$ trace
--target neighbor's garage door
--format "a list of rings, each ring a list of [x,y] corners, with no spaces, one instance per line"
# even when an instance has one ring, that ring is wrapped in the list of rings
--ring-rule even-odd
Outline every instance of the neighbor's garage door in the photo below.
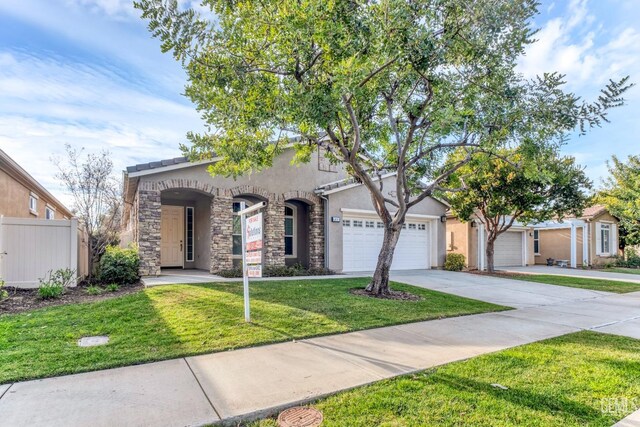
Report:
[[[494,253],[494,266],[523,266],[523,232],[507,231],[499,236],[495,242]]]
[[[374,271],[382,244],[384,231],[382,222],[371,219],[363,218],[346,217],[343,221],[343,271]],[[422,222],[408,221],[401,233],[399,241],[394,254],[392,269],[398,270],[415,269],[430,269],[430,258],[429,254],[430,240],[428,222]]]

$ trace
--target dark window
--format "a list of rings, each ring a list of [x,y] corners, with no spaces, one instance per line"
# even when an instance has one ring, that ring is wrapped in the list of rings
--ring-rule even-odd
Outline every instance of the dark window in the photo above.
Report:
[[[186,210],[186,262],[194,262],[194,207],[187,207]]]
[[[534,254],[540,254],[539,234],[539,230],[534,230],[533,235],[534,233]]]

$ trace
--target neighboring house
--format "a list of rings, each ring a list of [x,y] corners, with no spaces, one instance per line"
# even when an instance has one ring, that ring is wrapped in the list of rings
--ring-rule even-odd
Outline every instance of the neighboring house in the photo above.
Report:
[[[567,261],[570,267],[600,265],[611,261],[611,257],[617,255],[619,246],[618,233],[618,219],[611,215],[603,205],[596,205],[585,209],[581,217],[567,217],[559,221],[549,221],[535,226],[535,264],[546,264],[548,259]]]
[[[63,219],[69,219],[73,217],[72,213],[48,191],[3,151],[0,149],[0,195],[0,216],[16,218]]]
[[[486,231],[483,225],[477,218],[473,218],[469,221],[463,222],[453,215],[449,214],[447,218],[446,231],[447,235],[446,246],[447,253],[459,253],[465,255],[468,270],[486,270]],[[514,266],[525,266],[534,264],[534,252],[533,227],[520,224],[516,221],[509,230],[499,235],[494,245],[494,264],[495,268]]]
[[[274,266],[300,264],[306,267],[325,267],[338,272],[374,270],[382,240],[382,224],[374,210],[368,190],[362,185],[352,181],[341,165],[333,165],[316,152],[308,164],[291,165],[294,150],[286,150],[269,169],[235,179],[209,175],[207,168],[211,162],[189,162],[185,157],[128,167],[124,174],[124,194],[125,200],[123,242],[137,242],[140,251],[142,275],[159,275],[162,268],[169,267],[201,269],[215,273],[239,265],[241,257],[241,239],[238,212],[243,201],[247,205],[263,201],[268,202],[264,212],[264,264]],[[393,269],[421,269],[443,266],[445,251],[445,205],[430,197],[411,209],[396,250]],[[387,192],[396,188],[393,173],[382,177]]]

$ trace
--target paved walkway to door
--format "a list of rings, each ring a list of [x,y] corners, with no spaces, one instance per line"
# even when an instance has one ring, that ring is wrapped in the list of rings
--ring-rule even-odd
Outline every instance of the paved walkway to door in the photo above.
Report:
[[[572,268],[552,267],[537,265],[536,266],[520,267],[504,267],[500,269],[504,271],[523,274],[535,274],[554,275],[575,277],[621,281],[627,282],[640,283],[640,274],[617,273],[600,270],[583,269],[579,268],[574,269]]]
[[[621,295],[468,274],[437,271],[393,273],[394,280],[513,306],[516,310],[408,324],[225,352],[68,376],[17,383],[0,386],[0,418],[6,426],[168,426],[201,425],[222,420],[229,422],[271,414],[287,406],[308,401],[332,393],[394,376],[585,329],[640,337],[640,292]]]

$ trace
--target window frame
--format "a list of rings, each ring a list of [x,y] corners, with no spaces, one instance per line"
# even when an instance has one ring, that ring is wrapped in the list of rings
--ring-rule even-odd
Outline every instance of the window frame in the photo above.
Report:
[[[286,250],[286,242],[285,245],[285,258],[297,258],[297,223],[296,219],[297,215],[297,207],[294,205],[285,202],[285,210],[284,221],[286,222],[287,219],[291,219],[292,223],[292,234],[286,234],[286,227],[284,227],[283,239],[285,242],[288,237],[292,239],[292,253],[287,255]],[[292,215],[286,215],[286,209],[288,208],[292,210]]]
[[[55,215],[56,211],[52,206],[48,205],[46,205],[45,208],[45,219],[48,220],[55,220]]]
[[[611,223],[602,222],[600,225],[600,252],[601,256],[611,256],[611,238],[612,230]],[[606,240],[607,246],[606,250],[604,249],[605,239],[604,237],[605,231],[607,236]]]
[[[28,205],[30,213],[36,216],[38,215],[37,208],[39,198],[35,193],[31,192],[29,196],[29,200]]]
[[[240,236],[240,242],[242,241],[242,227],[240,223],[240,232],[235,234],[234,222],[232,218],[232,258],[237,259],[242,259],[242,243],[240,243],[240,253],[235,255],[234,250],[234,246],[233,241],[234,236]],[[234,198],[232,202],[232,212],[233,218],[237,217],[240,218],[240,215],[234,211],[234,204],[239,203],[245,202],[245,208],[253,205],[254,203],[242,198]]]
[[[185,209],[185,262],[195,262],[195,208],[192,206],[186,206]],[[189,230],[189,211],[191,211],[191,230]],[[189,249],[191,249],[191,256],[189,256]],[[189,237],[192,237],[190,242]],[[191,236],[188,234],[191,233]]]
[[[540,255],[540,245],[539,230],[534,229],[533,232],[534,251],[534,255]]]

